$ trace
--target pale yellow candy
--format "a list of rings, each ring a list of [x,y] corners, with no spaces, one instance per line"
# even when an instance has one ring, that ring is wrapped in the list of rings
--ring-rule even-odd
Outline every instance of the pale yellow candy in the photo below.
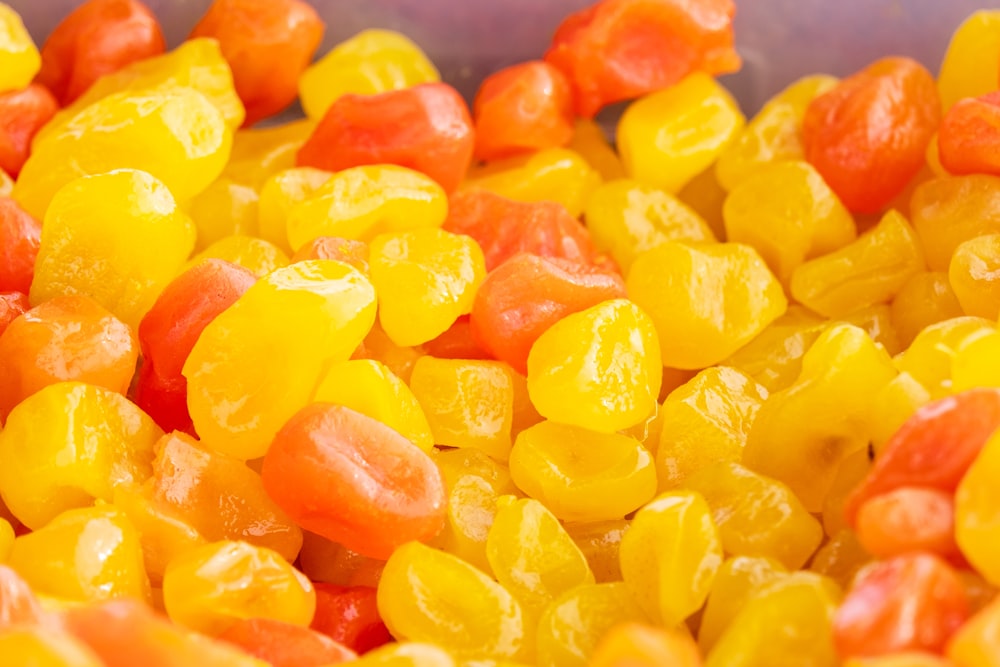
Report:
[[[415,85],[440,81],[440,75],[433,64],[416,44],[400,33],[388,30],[371,29],[363,31],[336,46],[303,72],[299,80],[299,91],[303,109],[310,118],[319,119],[338,98],[347,94],[370,95],[411,87]]]
[[[197,237],[196,250],[201,251],[223,238],[234,235],[247,236],[258,236],[258,193],[252,188],[234,181],[230,178],[223,176],[187,204],[186,209],[197,228]]]
[[[590,196],[585,211],[585,219],[595,244],[601,250],[608,252],[626,275],[636,255],[670,241],[715,242],[715,235],[700,216],[674,196],[661,189],[629,179],[618,179],[599,186]]]
[[[985,335],[974,339],[956,350],[951,360],[951,388],[954,393],[977,387],[991,387],[1000,388],[1000,332],[992,331]]]
[[[936,399],[952,393],[952,383],[953,359],[960,350],[979,338],[991,335],[997,330],[994,321],[973,317],[957,317],[928,326],[916,337],[907,350],[895,359],[895,364],[900,372],[906,372],[927,389],[932,398]]]
[[[566,147],[582,156],[591,166],[600,173],[602,179],[609,181],[625,177],[624,168],[614,148],[609,142],[604,130],[599,123],[591,119],[578,118],[575,123],[573,136]]]
[[[670,87],[637,100],[626,109],[618,126],[617,141],[622,161],[630,177],[675,192],[712,164],[744,127],[745,120],[734,98],[708,74],[694,73]]]
[[[222,175],[259,192],[267,179],[281,171],[295,167],[299,149],[315,130],[317,124],[307,118],[270,127],[256,127],[240,129],[235,133],[230,161]]]
[[[257,210],[258,233],[260,237],[274,244],[288,253],[292,252],[288,237],[287,221],[289,213],[295,206],[307,200],[328,181],[333,173],[310,167],[293,167],[278,172],[269,177],[261,186]]]
[[[426,417],[418,401],[407,385],[383,364],[377,361],[368,359],[357,359],[334,364],[319,383],[312,397],[312,402],[327,402],[342,405],[373,418],[395,430],[425,451],[432,451],[434,440]]]
[[[880,452],[885,444],[917,409],[931,400],[931,396],[928,390],[907,372],[902,372],[874,395],[869,411],[868,419],[869,423],[868,429],[875,452]]]
[[[304,200],[292,207],[288,212],[286,220],[288,239],[292,249],[296,251],[318,236],[331,236],[368,241],[379,234],[419,229],[441,227],[447,215],[447,197],[444,191],[434,180],[419,172],[394,165],[373,165],[350,168],[336,173]]]
[[[9,5],[0,2],[0,93],[25,88],[32,80],[39,70],[41,65],[40,55],[20,17]]]
[[[132,327],[136,327],[164,288],[183,266],[195,243],[195,225],[178,207],[166,186],[148,173],[134,170],[120,170],[73,180],[55,195],[45,217],[40,248],[30,295],[33,304],[39,304],[55,296],[77,294],[88,295]]]
[[[581,155],[567,148],[549,148],[530,154],[492,162],[480,167],[471,168],[461,190],[485,190],[512,200],[524,202],[552,201],[561,204],[576,218],[582,213],[591,194],[601,182],[601,176]]]
[[[41,220],[54,194],[69,182],[81,176],[101,173],[115,169],[137,169],[146,171],[164,183],[178,201],[187,201],[208,187],[220,175],[230,154],[232,133],[219,111],[206,96],[193,88],[169,85],[138,92],[128,91],[110,95],[81,110],[63,125],[34,143],[32,154],[23,166],[12,195],[30,213]]]
[[[221,259],[246,268],[258,277],[262,277],[277,269],[287,266],[290,262],[289,258],[281,249],[265,240],[246,235],[234,235],[222,238],[212,244],[192,258],[188,264],[189,268],[207,258]]]
[[[976,97],[997,90],[1000,59],[988,55],[1000,52],[1000,10],[983,9],[970,15],[954,32],[942,62],[938,82],[938,87],[943,107],[947,109],[960,99],[967,97]]]

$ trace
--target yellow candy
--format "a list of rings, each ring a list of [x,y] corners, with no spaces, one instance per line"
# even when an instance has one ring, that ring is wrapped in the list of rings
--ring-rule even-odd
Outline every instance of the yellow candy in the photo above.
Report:
[[[678,490],[662,494],[637,512],[628,531],[622,539],[620,558],[624,581],[641,608],[652,618],[668,626],[679,624],[703,605],[723,559],[719,534],[706,501],[696,491]]]
[[[768,392],[760,385],[741,371],[721,366],[706,369],[668,395],[662,406],[663,424],[656,455],[657,472],[661,489],[668,489],[683,483],[688,476],[713,463],[724,461],[740,462],[749,429]]]
[[[6,629],[0,636],[0,653],[8,664],[35,667],[101,667],[105,664],[85,645],[66,632],[49,628],[20,626],[16,628]]]
[[[788,572],[782,564],[770,558],[738,556],[726,560],[719,569],[707,599],[698,632],[698,643],[704,654],[709,652],[749,599],[774,582],[786,576]]]
[[[954,393],[977,387],[1000,387],[1000,332],[994,331],[984,336],[976,338],[956,350],[951,362],[951,388]]]
[[[75,381],[50,385],[30,396],[13,409],[0,436],[0,486],[5,504],[20,521],[32,529],[41,528],[57,515],[67,510],[91,505],[95,499],[111,502],[115,486],[140,484],[152,475],[153,445],[164,434],[141,410],[119,393]]]
[[[997,634],[1000,627],[1000,600],[995,600],[963,624],[953,636],[946,648],[946,655],[955,667],[994,667],[998,664],[997,645]]]
[[[890,306],[886,304],[879,304],[862,308],[840,317],[839,321],[854,325],[863,330],[877,343],[883,346],[892,357],[902,351],[903,347],[900,342],[898,333],[893,325]]]
[[[266,180],[278,173],[295,167],[298,151],[315,129],[317,124],[305,118],[272,127],[238,129],[234,136],[231,157],[222,175],[238,183],[247,186],[259,192]]]
[[[729,555],[762,556],[773,558],[792,570],[802,567],[820,544],[823,537],[823,529],[817,520],[809,514],[789,488],[780,482],[755,473],[736,463],[724,462],[706,467],[688,477],[683,484],[683,488],[699,493],[709,505],[718,530],[723,550]]]
[[[391,642],[366,653],[356,660],[352,661],[353,667],[456,667],[456,662],[447,652],[430,643],[412,642]]]
[[[41,67],[40,55],[20,17],[9,5],[0,2],[0,93],[23,89],[30,83]]]
[[[479,449],[498,460],[506,461],[511,448],[511,430],[513,407],[513,371],[502,362],[440,359],[425,355],[416,361],[410,381],[410,387],[424,411],[436,444],[454,447],[471,447]]]
[[[541,502],[559,518],[565,521],[594,521],[619,519],[643,505],[656,493],[656,478],[651,454],[636,440],[623,435],[598,433],[549,421],[545,421],[520,433],[510,454],[510,471],[514,481],[522,491]]]
[[[717,181],[714,168],[710,167],[697,175],[682,188],[677,194],[678,198],[690,207],[706,221],[716,238],[724,239],[726,234],[722,211],[725,200],[728,194]]]
[[[869,447],[857,451],[844,459],[838,467],[829,491],[823,503],[822,515],[823,529],[827,537],[832,537],[848,527],[845,511],[846,502],[848,497],[859,484],[864,480],[871,468],[873,458]]]
[[[790,289],[792,296],[799,302],[813,310],[829,317],[840,317],[865,307],[890,301],[913,275],[924,269],[924,260],[916,235],[906,219],[896,211],[889,211],[874,228],[863,234],[854,242],[836,251],[806,262],[795,269],[791,276]]]
[[[425,451],[431,451],[435,442],[427,420],[418,401],[407,385],[383,364],[375,360],[362,359],[342,362],[332,365],[320,382],[312,396],[311,402],[327,402],[342,405],[380,421],[398,432]]]
[[[620,179],[603,184],[592,193],[585,210],[586,223],[597,246],[611,255],[626,275],[636,255],[670,241],[710,242],[715,240],[714,234],[702,218],[672,195],[663,190],[628,179]]]
[[[545,612],[539,624],[537,642],[538,648],[537,661],[538,667],[585,667],[603,637],[615,626],[629,622],[648,622],[648,618],[636,604],[626,586],[621,583],[607,583],[582,585],[565,593],[553,602]]]
[[[838,662],[832,640],[832,621],[840,596],[839,588],[832,580],[810,573],[798,572],[776,580],[749,600],[728,626],[707,656],[705,667],[800,667],[805,664],[820,667],[834,667]]]
[[[938,87],[943,107],[947,109],[960,99],[967,97],[976,97],[996,90],[1000,66],[997,58],[990,58],[983,55],[1000,52],[1000,10],[983,9],[972,14],[954,32],[943,60],[938,79]]]
[[[12,194],[27,211],[41,220],[53,197],[62,187],[80,176],[98,174],[114,169],[136,169],[148,172],[166,185],[177,200],[186,201],[205,189],[220,175],[230,152],[232,133],[219,111],[205,95],[190,87],[169,85],[147,90],[112,94],[82,109],[65,123],[34,143],[32,154],[24,165]]]
[[[492,570],[487,555],[487,538],[497,510],[500,497],[517,492],[507,467],[490,458],[480,450],[468,448],[435,450],[435,458],[448,492],[447,513],[447,522],[441,533],[432,541],[432,545],[459,557],[485,572]]]
[[[258,193],[252,188],[234,181],[227,177],[222,177],[193,199],[187,206],[187,211],[197,227],[197,239],[196,250],[202,250],[223,238],[234,235],[251,236],[258,236]]]
[[[838,83],[836,78],[824,75],[811,75],[798,80],[771,98],[719,156],[715,166],[715,173],[720,183],[727,190],[732,190],[743,181],[765,166],[789,160],[803,160],[804,152],[800,136],[802,121],[806,109],[813,99],[834,87]],[[778,196],[772,201],[781,201]]]
[[[996,482],[1000,469],[1000,438],[994,435],[987,442],[959,484],[955,497],[955,536],[962,553],[985,579],[995,585],[1000,583],[1000,516],[1000,489]]]
[[[524,658],[530,650],[525,637],[525,621],[521,607],[515,598],[502,586],[483,573],[458,558],[412,541],[396,549],[387,562],[378,586],[378,610],[389,631],[398,639],[431,642],[461,657]]]
[[[876,452],[880,452],[883,446],[889,439],[917,409],[931,400],[930,392],[908,372],[902,372],[874,395],[869,412],[869,432],[872,444]]]
[[[348,264],[325,260],[308,260],[274,271],[254,284],[239,300],[213,320],[203,331],[184,365],[183,373],[188,381],[188,405],[197,431],[208,447],[242,460],[262,457],[278,429],[307,402],[327,365],[348,359],[372,326],[376,312],[375,292],[369,280]]]
[[[786,310],[787,302],[780,285],[756,251],[746,245],[731,243],[700,245],[670,242],[638,255],[627,278],[628,296],[651,317],[658,333],[663,365],[683,369],[701,369],[720,362],[751,340]]]
[[[582,156],[567,148],[549,148],[530,154],[492,162],[481,167],[471,169],[462,188],[466,190],[485,190],[512,200],[524,202],[552,201],[561,204],[576,218],[581,215],[591,194],[601,184],[601,177]]]
[[[394,165],[376,165],[351,168],[338,172],[317,188],[303,201],[293,206],[286,214],[287,236],[292,249],[296,251],[311,240],[321,236],[333,236],[367,241],[384,232],[401,232],[418,229],[440,227],[447,216],[447,197],[439,185],[424,174]],[[285,191],[289,192],[289,185],[282,184]],[[272,229],[274,224],[268,223],[268,229]],[[307,180],[306,189],[312,186]]]
[[[268,178],[261,187],[258,205],[258,229],[260,237],[272,243],[287,252],[293,252],[289,243],[287,221],[288,215],[293,208],[313,196],[332,176],[331,172],[309,167],[298,167],[279,171]]]
[[[608,181],[625,177],[624,168],[616,152],[609,142],[604,130],[599,123],[591,119],[577,118],[575,123],[573,136],[566,147],[583,157],[600,175],[603,180]]]
[[[957,317],[927,327],[916,337],[910,346],[896,361],[896,365],[900,372],[907,372],[928,391],[931,397],[935,399],[951,393],[952,385],[951,377],[953,360],[957,353],[975,340],[993,334],[996,330],[996,324],[989,320],[973,317]]]
[[[898,334],[900,344],[905,348],[909,346],[917,335],[926,327],[936,323],[964,315],[950,283],[946,272],[919,272],[910,277],[897,294],[891,305],[891,313],[892,323]]]
[[[251,236],[243,235],[233,235],[219,239],[197,254],[190,261],[187,266],[192,266],[208,258],[221,259],[242,266],[260,278],[280,268],[287,266],[290,262],[290,258],[277,246],[265,240]]]
[[[0,563],[6,563],[9,558],[15,539],[15,534],[10,522],[6,519],[0,519]]]
[[[605,521],[580,523],[566,523],[564,527],[586,558],[597,583],[608,583],[622,580],[619,559],[621,541],[630,524],[628,520],[621,519]]]
[[[706,73],[695,73],[663,91],[653,93],[629,105],[621,118],[617,132],[617,142],[623,164],[629,177],[676,193],[697,175],[710,166],[743,129],[745,120],[736,102],[725,89]]]
[[[793,383],[800,373],[802,357],[826,327],[826,320],[799,305],[791,305],[786,312],[767,327],[755,338],[727,359],[721,364],[743,371],[771,392],[786,388]]]
[[[16,539],[8,563],[37,591],[67,600],[94,601],[124,597],[149,598],[150,592],[143,562],[143,555],[138,533],[121,510],[110,504],[69,510],[57,516],[44,526]]]
[[[948,271],[950,284],[958,301],[966,315],[995,319],[1000,311],[1000,251],[1000,234],[990,234],[973,238],[958,245],[952,256]]]
[[[195,243],[195,229],[191,220],[178,209],[170,192],[161,182],[144,171],[119,170],[73,180],[53,198],[46,217],[30,295],[34,305],[56,296],[82,294],[91,297],[132,327],[136,327],[164,288],[183,266]]]
[[[440,75],[433,64],[416,44],[402,34],[388,30],[365,30],[336,46],[303,72],[299,80],[299,91],[303,109],[310,118],[320,119],[338,98],[347,94],[370,95],[408,88],[420,84],[440,81]]]
[[[369,262],[372,282],[378,292],[379,308],[378,314],[381,327],[396,344],[406,346],[419,345],[434,339],[449,329],[459,317],[471,312],[476,291],[487,275],[482,248],[470,237],[432,228],[377,236],[371,241]]]
[[[532,346],[527,362],[527,383],[532,403],[541,415],[549,419],[597,431],[610,433],[639,424],[654,413],[662,379],[662,369],[656,333],[650,317],[633,303],[624,299],[607,301],[580,312],[568,315],[545,331]]]
[[[506,587],[521,603],[526,615],[535,616],[558,596],[577,586],[594,583],[594,576],[583,554],[555,516],[535,499],[518,499],[513,496],[505,496],[499,499],[497,512],[487,538],[486,551],[492,572],[500,584]]]
[[[835,534],[816,552],[809,566],[809,570],[832,579],[840,586],[847,587],[852,583],[857,572],[872,560],[858,541],[856,533],[849,529],[844,529]]]
[[[801,375],[792,386],[770,395],[761,407],[751,428],[744,451],[743,464],[752,470],[783,482],[791,488],[810,512],[821,511],[823,502],[841,460],[868,445],[867,418],[872,397],[897,374],[887,353],[859,328],[845,324],[835,324],[819,337],[803,358]]]
[[[220,634],[240,619],[259,618],[270,619],[307,627],[315,614],[316,594],[311,582],[276,552],[269,549],[235,541],[218,541],[183,553],[170,562],[163,578],[163,599],[166,612],[173,621],[210,636]]]
[[[914,228],[922,246],[928,267],[934,271],[947,271],[954,251],[963,242],[985,234],[1000,233],[1000,177],[978,174],[964,176],[951,176],[932,179],[923,183],[914,190],[910,206],[910,214]]]
[[[800,160],[790,160],[762,168],[745,178],[731,192],[725,201],[723,212],[728,240],[753,246],[779,279],[786,284],[795,269],[805,261],[841,249],[856,238],[855,224],[850,214],[812,166]]]

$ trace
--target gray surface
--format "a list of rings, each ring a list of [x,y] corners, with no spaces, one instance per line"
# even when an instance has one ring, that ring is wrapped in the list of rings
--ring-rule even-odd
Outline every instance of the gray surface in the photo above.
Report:
[[[749,112],[757,109],[764,100],[797,76],[822,71],[842,76],[887,53],[911,56],[921,60],[935,73],[952,31],[973,10],[984,7],[1000,9],[1000,0],[737,0],[737,42],[746,62],[744,70],[725,80]],[[481,77],[506,65],[541,56],[556,25],[566,13],[591,4],[591,0],[311,0],[329,24],[321,52],[367,26],[400,30],[420,44],[442,71],[444,78],[470,97]],[[162,22],[170,44],[181,41],[208,5],[210,0],[145,0]],[[35,39],[43,40],[67,8],[81,4],[82,0],[4,0],[22,14]]]

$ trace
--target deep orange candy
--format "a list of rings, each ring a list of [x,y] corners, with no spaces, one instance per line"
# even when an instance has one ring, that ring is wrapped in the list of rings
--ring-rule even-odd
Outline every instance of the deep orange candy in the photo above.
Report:
[[[283,510],[302,527],[372,558],[386,559],[398,546],[409,541],[430,539],[440,531],[445,522],[446,502],[444,485],[436,464],[425,452],[395,431],[376,420],[342,406],[316,402],[302,409],[288,421],[275,437],[264,459],[262,473],[265,489]]]
[[[484,253],[487,272],[491,271],[510,258],[521,252],[542,256],[560,258],[583,263],[596,263],[598,257],[588,230],[561,205],[553,202],[526,203],[514,201],[486,191],[475,190],[457,193],[450,198],[448,216],[443,226],[444,231],[471,236],[478,242]]]
[[[473,109],[476,133],[475,156],[481,160],[501,159],[525,152],[564,145],[572,138],[574,131],[574,119],[572,93],[569,83],[561,71],[549,64],[541,61],[531,61],[502,69],[484,80],[474,100]]]
[[[941,651],[949,638],[969,616],[963,584],[954,571],[942,560],[929,554],[915,553],[895,557],[875,564],[859,572],[836,614],[834,621],[834,643],[842,658],[884,655],[909,650]]]
[[[144,359],[137,388],[136,402],[166,431],[175,430],[191,431],[191,420],[186,403],[186,380],[181,372],[190,352],[204,328],[220,313],[234,303],[257,279],[248,269],[220,259],[206,259],[177,276],[164,290],[140,323],[138,333]]]
[[[297,251],[292,258],[292,263],[312,259],[323,259],[341,261],[351,265],[367,276],[369,272],[369,249],[367,244],[361,241],[336,237],[322,236],[312,240]]]
[[[856,531],[860,544],[873,556],[884,558],[906,553],[924,551],[948,559],[960,558],[958,545],[955,540],[955,506],[953,496],[950,492],[916,487],[903,487],[871,498],[859,506],[856,522]]]
[[[967,391],[932,402],[918,409],[888,441],[877,458],[870,473],[845,502],[845,512],[848,522],[854,527],[860,506],[867,500],[899,488],[916,486],[953,492],[989,437],[1000,425],[1000,389],[972,389]]]
[[[245,126],[249,126],[284,109],[297,98],[299,77],[309,64],[323,37],[324,23],[308,3],[297,0],[215,0],[191,33],[190,38],[207,37],[218,40],[222,54],[232,69],[235,88],[246,109]]]
[[[90,647],[102,659],[104,667],[192,667],[196,665],[208,667],[259,667],[260,663],[229,644],[193,633],[157,614],[142,601],[131,599],[122,599],[113,601],[69,608],[63,616],[63,624],[66,629]]]
[[[470,321],[473,333],[488,351],[523,375],[527,373],[527,358],[532,345],[544,331],[567,315],[584,310],[604,301],[625,297],[625,284],[619,275],[588,265],[561,259],[520,253],[508,260],[490,273],[477,292]]]
[[[602,0],[596,4],[568,16],[557,29],[545,60],[564,72],[573,86],[577,114],[590,118],[606,104],[633,98],[671,86],[692,72],[700,71],[713,75],[735,72],[741,66],[741,59],[735,50],[732,23],[735,7],[732,0]]]
[[[29,309],[30,305],[27,294],[14,291],[16,292],[0,292],[0,337],[9,325],[9,324]]]
[[[125,394],[131,382],[139,352],[134,333],[128,326],[91,298],[84,296],[62,296],[45,301],[11,323],[0,338],[0,420],[5,420],[10,411],[24,399],[47,386],[60,382],[71,381],[85,382]]]
[[[0,565],[0,631],[18,625],[36,625],[43,622],[47,616],[36,596],[26,581],[12,569],[5,565]]]
[[[341,586],[325,583],[314,583],[317,599],[316,610],[311,628],[328,636],[343,645],[361,654],[389,642],[392,638],[378,613],[376,596],[377,588],[367,586]]]
[[[966,98],[955,103],[944,116],[938,133],[938,145],[941,164],[949,173],[959,175],[979,173],[1000,176],[1000,90],[975,98]]]
[[[394,164],[422,172],[436,181],[448,192],[454,191],[462,181],[471,162],[474,146],[474,131],[468,108],[459,93],[448,84],[430,83],[374,95],[344,95],[331,105],[313,133],[298,152],[296,165],[313,167],[333,172],[360,165]]]
[[[40,244],[41,224],[19,206],[12,198],[0,197],[0,292],[15,291],[28,294],[34,273],[34,267]]]
[[[479,339],[474,334],[472,329],[469,314],[460,317],[442,334],[421,346],[428,355],[438,358],[445,359],[490,360],[496,358],[485,350]]]
[[[933,77],[922,65],[908,58],[892,57],[877,61],[861,71],[843,80],[831,90],[815,98],[807,108],[803,120],[802,135],[806,158],[817,170],[849,210],[856,213],[876,213],[900,193],[924,165],[926,148],[938,126],[941,113],[936,83]]]
[[[30,152],[31,142],[35,134],[59,110],[59,105],[47,88],[38,84],[33,84],[23,89],[0,94],[0,168],[12,177],[17,177]]]
[[[165,49],[164,37],[156,17],[143,3],[136,0],[88,0],[70,13],[52,32],[41,49],[41,68],[35,80],[48,88],[63,106],[69,105],[101,77],[114,72],[134,62],[162,54]]]
[[[251,655],[265,661],[274,667],[321,667],[349,661],[358,658],[356,653],[323,634],[307,628],[271,619],[256,618],[239,620],[218,638],[234,645]]]

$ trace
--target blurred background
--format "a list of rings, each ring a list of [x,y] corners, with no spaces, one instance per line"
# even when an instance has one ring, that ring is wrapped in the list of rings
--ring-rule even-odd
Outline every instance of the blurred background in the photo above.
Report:
[[[745,60],[744,70],[724,79],[749,114],[757,110],[766,99],[796,77],[811,73],[848,74],[885,55],[906,55],[921,60],[935,75],[951,33],[969,13],[980,8],[1000,9],[1000,0],[737,0],[736,32],[738,48]],[[512,63],[541,57],[557,24],[566,14],[591,4],[594,0],[310,0],[328,24],[320,54],[364,28],[377,27],[399,30],[422,46],[445,78],[470,99],[482,77]],[[171,46],[183,40],[211,0],[144,0],[159,17]],[[62,16],[83,0],[4,0],[21,14],[39,45]]]

